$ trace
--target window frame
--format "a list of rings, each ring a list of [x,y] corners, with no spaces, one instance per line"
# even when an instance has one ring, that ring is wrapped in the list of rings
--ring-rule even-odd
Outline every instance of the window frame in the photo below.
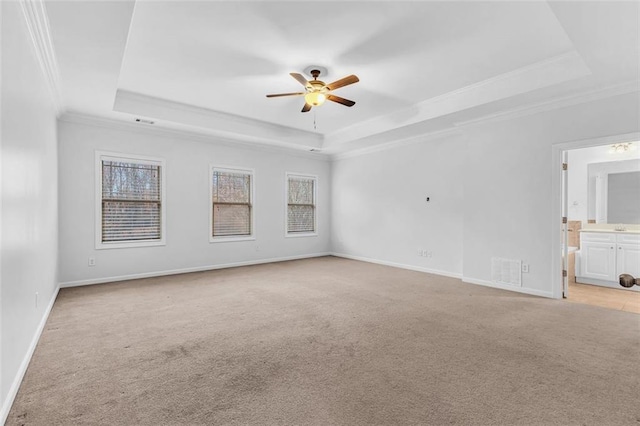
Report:
[[[209,212],[209,242],[212,243],[234,242],[243,241],[253,241],[256,239],[255,234],[255,174],[253,169],[231,166],[223,166],[210,164],[208,176],[209,200],[208,208]],[[244,173],[250,175],[250,204],[250,225],[251,233],[247,235],[220,236],[214,238],[213,234],[213,175],[214,171]]]
[[[110,249],[162,246],[166,246],[166,163],[164,158],[153,157],[144,155],[131,154],[103,151],[95,151],[95,247],[97,250]],[[102,218],[103,214],[102,209],[103,196],[102,191],[102,160],[110,161],[129,162],[129,163],[154,165],[160,167],[160,184],[161,188],[160,195],[160,239],[146,240],[137,240],[110,242],[102,242]]]
[[[284,232],[286,238],[314,237],[318,236],[318,176],[305,173],[291,172],[285,172],[285,178],[284,193],[285,197],[284,204],[284,225],[285,223]],[[310,232],[294,232],[290,233],[288,230],[289,226],[288,216],[289,200],[289,177],[296,177],[314,180],[313,191],[314,221],[314,231]]]

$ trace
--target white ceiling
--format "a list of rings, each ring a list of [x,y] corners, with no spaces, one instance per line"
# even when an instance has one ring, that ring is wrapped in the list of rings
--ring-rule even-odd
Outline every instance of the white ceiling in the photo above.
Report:
[[[639,70],[638,2],[483,2],[383,2],[283,2],[97,1],[93,2],[57,1],[46,4],[53,44],[58,63],[64,107],[69,112],[130,121],[137,117],[153,118],[159,126],[252,141],[334,153],[363,148],[416,134],[443,130],[481,116],[555,98],[623,86],[637,90]],[[351,109],[331,102],[302,114],[303,98],[265,98],[267,93],[296,92],[303,87],[287,74],[302,71],[310,65],[323,65],[329,72],[320,78],[327,82],[355,73],[361,82],[335,91],[339,95],[357,102]]]

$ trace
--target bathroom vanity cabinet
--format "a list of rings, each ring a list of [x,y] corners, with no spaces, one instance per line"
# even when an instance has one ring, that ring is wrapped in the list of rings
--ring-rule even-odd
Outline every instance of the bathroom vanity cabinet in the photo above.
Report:
[[[616,288],[622,288],[618,282],[619,275],[625,273],[640,278],[640,233],[619,231],[611,232],[588,232],[582,231],[580,235],[580,242],[579,267],[577,271],[576,282],[599,285]]]

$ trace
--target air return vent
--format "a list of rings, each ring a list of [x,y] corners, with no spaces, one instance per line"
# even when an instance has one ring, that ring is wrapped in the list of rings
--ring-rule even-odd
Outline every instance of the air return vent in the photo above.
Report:
[[[493,257],[492,260],[492,269],[491,273],[493,283],[521,287],[521,272],[522,260],[517,260]]]

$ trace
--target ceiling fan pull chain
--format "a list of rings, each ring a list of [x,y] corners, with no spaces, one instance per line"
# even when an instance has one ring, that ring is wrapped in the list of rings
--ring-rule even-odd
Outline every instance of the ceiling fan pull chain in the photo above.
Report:
[[[317,130],[316,123],[316,112],[314,109],[314,130]]]

